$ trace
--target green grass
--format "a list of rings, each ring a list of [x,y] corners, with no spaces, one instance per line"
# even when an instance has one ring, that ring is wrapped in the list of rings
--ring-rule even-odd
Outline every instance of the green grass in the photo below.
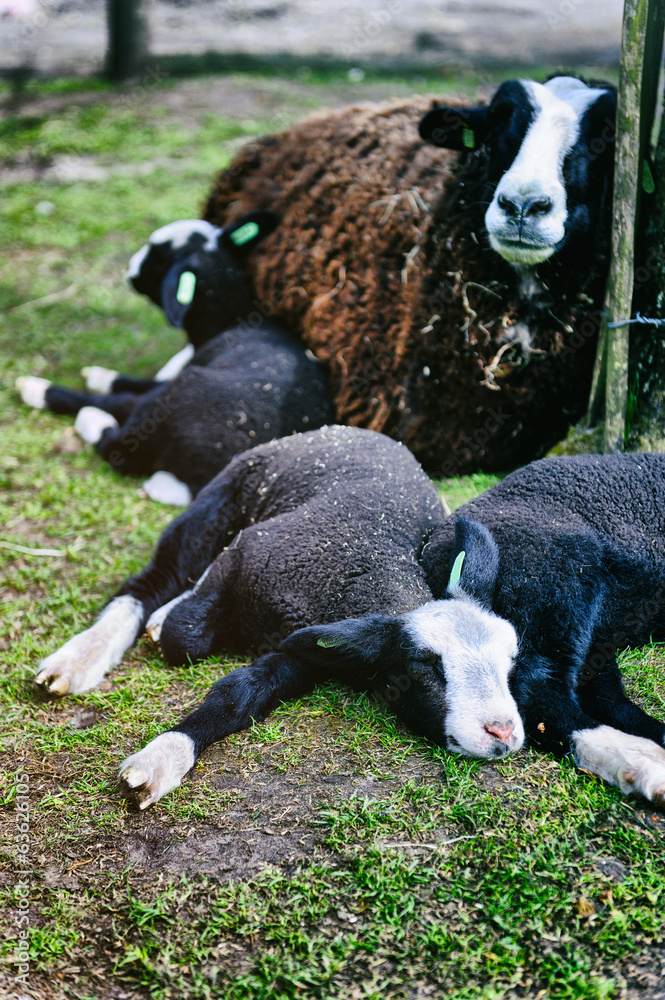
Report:
[[[177,84],[170,82],[143,106],[126,104],[105,88],[79,105],[80,89],[44,89],[62,102],[55,116],[30,107],[7,129],[6,161],[48,164],[64,154],[90,157],[108,171],[98,182],[4,184],[0,200],[0,539],[14,546],[59,550],[56,556],[31,555],[0,546],[0,706],[3,770],[0,779],[0,920],[3,956],[11,961],[16,928],[15,776],[26,768],[30,782],[31,987],[49,997],[106,998],[121,992],[155,998],[349,998],[451,997],[457,1000],[622,998],[658,981],[663,944],[663,814],[563,764],[526,750],[499,764],[457,759],[408,734],[378,707],[332,684],[280,709],[266,723],[208,750],[184,785],[146,814],[138,814],[120,797],[114,775],[120,761],[198,702],[212,682],[238,662],[231,658],[178,669],[167,669],[153,648],[141,642],[98,690],[59,702],[42,702],[29,684],[36,662],[86,624],[124,578],[142,567],[172,513],[138,496],[136,482],[113,475],[93,453],[57,450],[70,420],[24,409],[12,389],[17,374],[41,374],[76,384],[81,365],[94,362],[150,375],[182,342],[154,308],[123,286],[125,262],[154,228],[174,218],[197,215],[213,170],[222,166],[248,123],[205,110],[173,117],[159,108]],[[622,658],[632,691],[650,712],[665,718],[664,650],[654,645]],[[497,477],[477,475],[438,484],[452,509],[492,485]],[[325,86],[316,84],[306,100],[325,102]],[[115,172],[126,165],[149,164],[145,174]],[[55,206],[50,216],[34,210],[42,201]],[[65,291],[51,304],[34,300]]]

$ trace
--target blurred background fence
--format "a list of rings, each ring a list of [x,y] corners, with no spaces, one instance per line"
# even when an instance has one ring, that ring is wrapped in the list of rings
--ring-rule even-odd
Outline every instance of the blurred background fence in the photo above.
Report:
[[[603,67],[618,65],[621,31],[622,0],[349,0],[141,0],[25,0],[0,0],[0,70],[6,74],[89,75],[103,71],[106,63],[108,35],[107,7],[142,7],[147,22],[151,65],[160,59],[170,71],[253,69],[274,61],[304,70],[324,64],[351,68],[368,64],[390,71],[431,67],[454,70],[483,66],[502,67],[553,65]]]

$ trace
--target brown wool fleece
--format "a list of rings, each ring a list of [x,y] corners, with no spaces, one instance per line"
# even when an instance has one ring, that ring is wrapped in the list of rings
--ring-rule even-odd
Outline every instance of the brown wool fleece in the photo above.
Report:
[[[598,320],[592,300],[602,295],[603,261],[594,262],[572,289],[561,283],[549,302],[526,305],[518,296],[514,269],[488,247],[483,222],[487,201],[483,152],[461,155],[427,145],[418,137],[418,120],[434,103],[427,98],[415,98],[382,106],[368,105],[319,114],[283,132],[250,142],[218,177],[203,216],[220,226],[255,208],[271,208],[281,216],[281,225],[251,254],[248,265],[262,309],[297,332],[317,356],[328,364],[337,421],[376,429],[403,440],[432,474],[449,475],[482,469],[501,470],[532,459],[565,434],[568,424],[583,413],[593,361]],[[526,324],[531,342],[526,351],[513,342]]]

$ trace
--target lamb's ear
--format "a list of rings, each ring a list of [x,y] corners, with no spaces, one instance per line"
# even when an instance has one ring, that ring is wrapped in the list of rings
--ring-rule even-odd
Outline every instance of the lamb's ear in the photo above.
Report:
[[[486,137],[489,127],[488,106],[473,108],[437,107],[426,113],[421,119],[419,125],[419,133],[422,138],[436,146],[458,151],[475,149],[482,144]]]
[[[277,214],[268,210],[257,210],[249,213],[231,225],[224,228],[221,233],[218,241],[218,245],[230,251],[236,256],[241,256],[252,249],[259,242],[275,230],[280,220]]]
[[[170,268],[162,282],[161,289],[161,303],[168,321],[172,325],[176,327],[182,327],[184,318],[190,306],[195,294],[197,278],[193,256],[177,262]]]
[[[457,587],[491,611],[499,567],[499,551],[497,543],[488,529],[477,521],[461,517],[456,522],[454,543],[451,559],[451,573],[447,591],[450,596],[455,596]]]
[[[371,664],[376,662],[386,650],[386,646],[398,641],[401,625],[397,618],[384,615],[368,615],[361,618],[349,619],[329,624],[303,628],[293,633],[281,643],[280,650],[321,666],[330,667],[334,664],[355,663]]]

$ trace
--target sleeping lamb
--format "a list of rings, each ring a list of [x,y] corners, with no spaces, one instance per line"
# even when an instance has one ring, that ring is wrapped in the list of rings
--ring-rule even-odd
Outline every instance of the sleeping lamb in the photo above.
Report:
[[[76,429],[119,473],[150,476],[143,488],[157,501],[184,505],[236,455],[258,443],[328,422],[332,415],[324,374],[320,365],[290,333],[270,320],[257,301],[242,268],[249,249],[274,230],[278,218],[271,212],[256,211],[223,230],[199,220],[179,220],[153,232],[148,244],[132,257],[128,276],[135,288],[163,308],[169,322],[186,330],[190,343],[163,367],[155,379],[134,379],[98,366],[83,369],[90,392],[79,392],[33,377],[18,379],[17,384],[25,403],[59,413],[77,413]]]
[[[358,429],[333,427],[260,446],[231,462],[164,534],[149,568],[126,583],[95,624],[42,662],[36,681],[53,694],[77,693],[96,686],[146,626],[170,663],[196,660],[228,647],[248,651],[255,661],[218,681],[199,710],[123,763],[122,777],[144,808],[178,785],[205,746],[266,716],[279,701],[303,694],[319,681],[332,678],[373,693],[413,729],[456,752],[488,758],[521,747],[526,734],[534,745],[564,753],[572,751],[579,764],[627,790],[635,790],[658,802],[665,802],[665,725],[646,716],[624,696],[615,660],[615,648],[663,634],[665,456],[595,456],[534,462],[445,520],[435,491],[407,450],[379,434]]]

